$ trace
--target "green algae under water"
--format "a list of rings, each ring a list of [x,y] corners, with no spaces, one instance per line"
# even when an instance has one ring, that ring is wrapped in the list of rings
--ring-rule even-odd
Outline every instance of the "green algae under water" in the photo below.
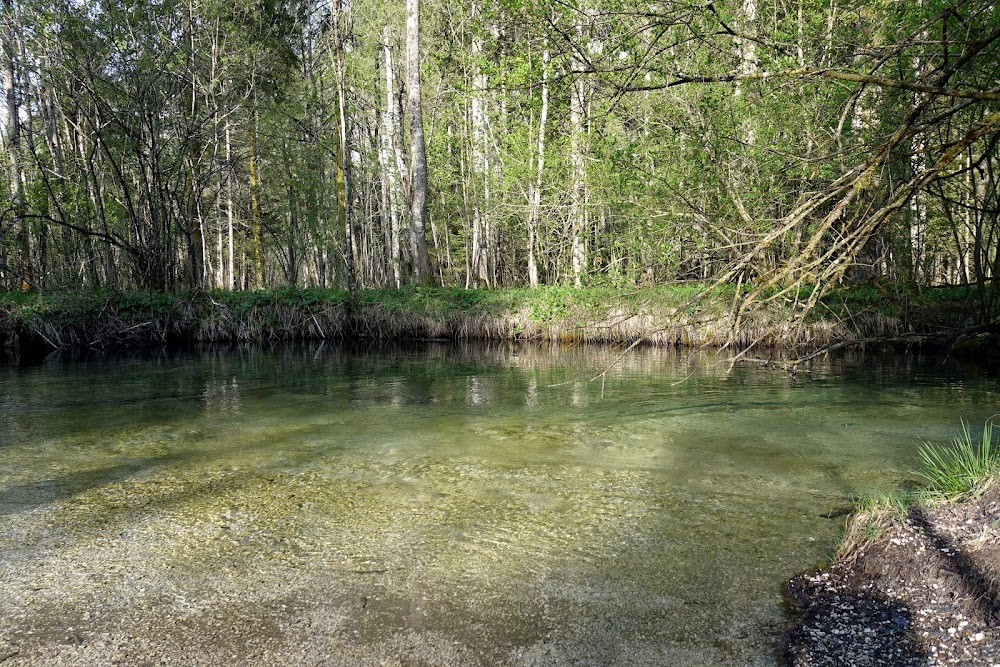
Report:
[[[850,505],[852,494],[886,491],[912,479],[920,440],[947,441],[963,418],[975,424],[997,411],[997,385],[982,371],[933,357],[853,355],[818,360],[797,376],[712,352],[449,344],[363,349],[318,345],[78,361],[51,360],[35,368],[0,367],[0,643],[15,646],[45,630],[73,623],[74,633],[160,624],[163,638],[206,656],[219,647],[206,642],[203,620],[231,613],[287,654],[302,647],[343,654],[347,664],[776,665],[781,632],[788,627],[782,584],[795,573],[828,560],[843,530],[843,518],[827,518]],[[300,663],[326,664],[303,648]]]

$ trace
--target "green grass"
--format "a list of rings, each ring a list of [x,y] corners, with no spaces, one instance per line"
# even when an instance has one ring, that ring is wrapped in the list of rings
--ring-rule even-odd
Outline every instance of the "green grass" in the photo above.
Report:
[[[923,494],[918,490],[897,490],[897,491],[873,493],[864,493],[856,495],[853,499],[854,512],[858,514],[877,515],[888,513],[899,519],[905,518],[911,506],[922,502]]]
[[[921,319],[938,319],[942,316],[949,317],[971,313],[971,288],[963,286],[945,286],[919,289],[912,285],[886,284],[872,285],[864,284],[835,289],[825,296],[814,313],[813,317],[851,317],[863,313],[876,313],[893,317],[910,317],[917,316]],[[800,296],[804,298],[808,290],[802,290]]]
[[[245,338],[318,335],[317,331],[341,330],[342,322],[361,323],[365,335],[442,336],[452,329],[467,337],[548,336],[558,340],[581,339],[617,342],[645,337],[656,344],[821,346],[853,337],[868,338],[900,331],[914,322],[912,307],[905,315],[845,322],[852,315],[866,315],[895,307],[881,289],[863,285],[830,296],[825,308],[815,310],[804,328],[786,327],[794,318],[790,299],[777,299],[743,314],[736,329],[729,316],[737,288],[731,285],[713,288],[703,283],[687,282],[654,287],[564,286],[468,290],[458,287],[411,286],[357,290],[283,287],[263,290],[181,290],[173,293],[136,290],[77,289],[48,292],[0,292],[0,337],[45,332],[62,347],[92,340],[117,341],[117,333],[132,332],[122,344],[140,344],[143,331],[159,342],[168,333],[178,339],[199,335]],[[925,289],[920,293],[925,301],[948,305],[946,319],[967,318],[967,312],[958,312],[959,291]],[[902,299],[912,304],[916,296]]]
[[[927,481],[929,494],[947,498],[955,498],[973,491],[1000,473],[1000,445],[994,442],[992,431],[992,419],[986,421],[980,438],[974,437],[967,423],[962,421],[962,434],[954,438],[953,442],[950,446],[924,443],[918,451],[922,469],[917,473]]]
[[[36,292],[0,292],[0,314],[80,312],[111,305],[122,311],[157,312],[168,311],[179,304],[192,304],[209,298],[240,311],[275,305],[306,307],[328,306],[351,302],[356,306],[377,305],[390,311],[442,315],[458,312],[489,314],[524,311],[535,321],[545,322],[619,306],[637,311],[664,310],[684,307],[684,315],[725,313],[731,305],[735,287],[730,285],[703,292],[708,285],[701,283],[679,283],[671,285],[638,288],[548,286],[536,289],[519,288],[468,290],[457,287],[404,286],[400,289],[388,288],[357,290],[353,296],[345,289],[288,288],[243,291],[209,290],[204,292],[185,290],[173,293],[132,290],[123,291],[80,289],[55,291],[43,294]],[[892,315],[899,314],[905,303],[908,308],[966,304],[968,295],[964,288],[940,288],[918,291],[895,288],[891,294],[881,287],[862,285],[831,293],[814,316],[841,318],[863,312],[881,312]],[[775,312],[776,317],[787,315]]]
[[[985,422],[981,436],[973,434],[968,424],[963,420],[961,434],[948,444],[923,443],[918,451],[919,469],[913,472],[926,483],[923,487],[871,494],[861,494],[852,499],[854,507],[845,538],[838,548],[838,555],[844,557],[881,538],[891,525],[903,522],[914,508],[933,503],[959,501],[983,489],[1000,475],[1000,443],[993,442],[992,417]]]

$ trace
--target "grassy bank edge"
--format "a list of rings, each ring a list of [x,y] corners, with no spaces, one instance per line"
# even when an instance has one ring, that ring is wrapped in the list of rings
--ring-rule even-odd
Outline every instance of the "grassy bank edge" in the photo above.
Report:
[[[981,432],[974,431],[964,420],[961,425],[961,433],[946,445],[923,442],[918,452],[919,468],[913,472],[926,483],[921,487],[900,489],[878,494],[862,494],[855,498],[853,510],[848,520],[845,536],[837,549],[836,558],[840,560],[848,559],[881,539],[893,525],[903,522],[916,510],[923,507],[945,503],[959,503],[975,497],[1000,482],[1000,444],[993,436],[994,416],[985,421]]]
[[[997,605],[995,592],[1000,579],[997,510],[1000,505],[1000,446],[993,438],[994,415],[985,421],[981,434],[963,422],[960,434],[945,446],[924,442],[918,453],[919,467],[913,471],[924,483],[890,493],[857,497],[847,523],[847,530],[833,560],[822,567],[810,569],[791,578],[784,589],[796,619],[782,639],[783,664],[793,667],[826,664],[869,664],[884,667],[935,664],[991,664],[995,662]]]
[[[806,322],[797,322],[795,300],[773,301],[733,325],[729,311],[735,292],[733,287],[706,291],[704,284],[687,283],[661,287],[628,289],[551,287],[536,289],[472,290],[408,286],[401,289],[356,290],[287,288],[251,291],[116,292],[96,290],[0,293],[0,344],[10,346],[85,347],[128,347],[181,341],[238,342],[315,339],[444,339],[547,340],[612,343],[642,342],[659,346],[821,347],[846,341],[897,337],[949,325],[968,317],[964,287],[891,294],[882,289],[866,286],[832,294]]]

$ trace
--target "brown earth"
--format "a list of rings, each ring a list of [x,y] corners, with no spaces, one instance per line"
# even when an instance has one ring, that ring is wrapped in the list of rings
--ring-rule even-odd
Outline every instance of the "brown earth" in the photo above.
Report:
[[[905,667],[959,665],[973,667],[1000,667],[1000,486],[996,484],[979,494],[961,501],[911,508],[905,518],[884,511],[882,516],[865,515],[853,517],[848,532],[849,549],[829,567],[796,577],[788,585],[788,595],[805,610],[799,624],[786,636],[785,663],[790,667]]]

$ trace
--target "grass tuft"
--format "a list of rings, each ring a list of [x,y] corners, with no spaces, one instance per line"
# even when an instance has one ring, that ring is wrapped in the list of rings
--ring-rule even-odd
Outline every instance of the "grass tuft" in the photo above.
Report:
[[[917,473],[928,482],[928,491],[933,495],[945,498],[954,498],[973,491],[1000,472],[1000,446],[993,441],[992,430],[993,424],[992,419],[986,421],[981,438],[976,440],[972,434],[967,423],[963,420],[962,425],[962,434],[954,439],[951,446],[924,443],[918,451],[922,469]]]
[[[852,500],[853,510],[847,525],[846,533],[837,550],[837,557],[843,557],[861,551],[869,545],[882,539],[892,525],[903,522],[914,505],[920,505],[925,499],[921,490],[905,489],[882,493],[864,493],[856,495]]]
[[[882,493],[857,495],[853,499],[853,511],[847,527],[847,532],[837,551],[838,558],[845,558],[884,538],[891,527],[904,521],[914,507],[958,500],[969,494],[979,492],[1000,475],[1000,443],[994,442],[992,430],[994,416],[985,422],[981,438],[974,437],[967,423],[963,419],[961,434],[953,439],[952,443],[939,445],[923,442],[918,453],[921,468],[914,473],[927,483],[922,489],[904,489]]]
[[[877,493],[865,493],[857,495],[853,500],[854,511],[859,514],[891,515],[900,520],[905,519],[911,506],[915,503],[919,503],[921,499],[920,491],[910,490],[897,490],[897,491]]]

